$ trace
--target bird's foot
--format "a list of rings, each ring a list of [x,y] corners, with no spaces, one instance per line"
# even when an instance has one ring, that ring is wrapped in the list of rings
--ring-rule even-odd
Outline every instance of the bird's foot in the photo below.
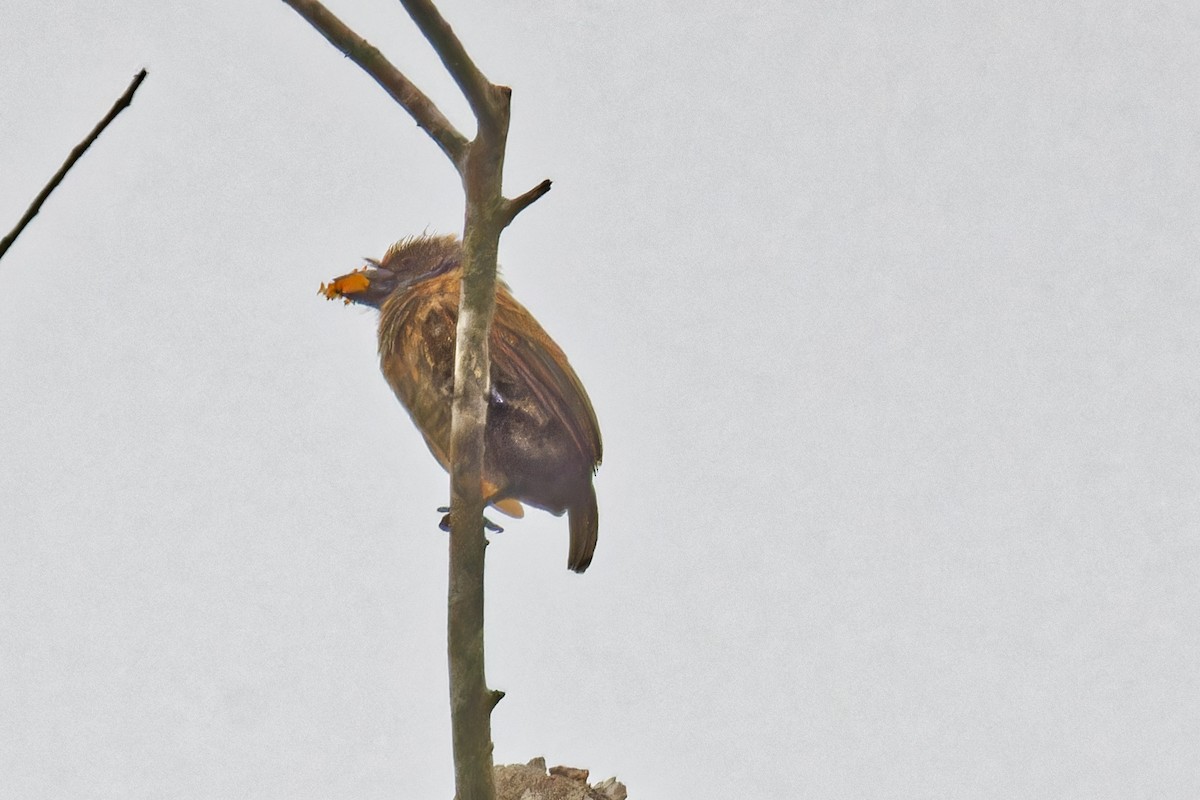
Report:
[[[437,507],[437,512],[445,514],[439,524],[439,528],[445,532],[449,532],[451,528],[450,521],[450,506]],[[504,528],[494,523],[484,516],[483,521],[486,530],[496,533],[503,533]]]

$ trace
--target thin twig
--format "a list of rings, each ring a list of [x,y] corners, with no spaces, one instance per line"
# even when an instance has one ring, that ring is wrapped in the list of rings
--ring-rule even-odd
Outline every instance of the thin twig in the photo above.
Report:
[[[316,0],[283,0],[305,19],[333,45],[356,63],[401,105],[438,145],[460,172],[468,141],[442,113],[429,97],[425,94],[382,55],[380,51],[356,33]]]
[[[126,90],[84,140],[71,151],[68,157],[57,172],[36,197],[14,229],[0,241],[0,259],[5,254],[11,245],[29,223],[39,212],[42,205],[64,178],[68,172],[117,115],[130,105],[134,94],[147,75],[147,71],[143,69],[136,74]]]

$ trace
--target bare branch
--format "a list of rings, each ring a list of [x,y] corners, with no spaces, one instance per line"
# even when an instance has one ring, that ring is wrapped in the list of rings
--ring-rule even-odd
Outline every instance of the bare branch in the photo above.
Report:
[[[356,63],[411,115],[416,122],[437,144],[461,173],[468,141],[439,110],[433,101],[386,59],[380,51],[348,27],[317,0],[284,0],[332,44]]]
[[[284,0],[385,88],[433,136],[458,169],[466,197],[463,243],[463,274],[456,334],[456,347],[449,458],[451,493],[448,611],[447,622],[452,734],[457,800],[494,800],[490,713],[504,693],[487,689],[484,666],[484,574],[486,541],[483,530],[483,465],[490,379],[489,332],[495,306],[497,255],[500,234],[518,213],[551,189],[548,180],[513,200],[504,199],[501,189],[512,90],[492,84],[478,69],[431,0],[400,0],[465,96],[477,120],[476,138],[468,142],[454,130],[428,99],[388,63],[378,51],[348,29],[316,0]]]
[[[476,66],[451,28],[431,0],[401,0],[406,10],[433,47],[467,100],[480,126],[495,127],[498,123],[499,103],[506,99],[510,89],[493,85]]]
[[[532,189],[515,198],[505,200],[501,212],[501,219],[506,228],[519,213],[550,191],[552,184],[550,180],[546,179]]]
[[[464,184],[468,195],[464,236],[464,271],[456,336],[455,384],[452,408],[450,456],[451,490],[451,519],[447,629],[453,751],[457,800],[494,800],[490,714],[496,699],[486,685],[484,649],[484,577],[486,541],[483,530],[484,500],[482,494],[484,440],[488,411],[486,399],[490,382],[489,332],[495,304],[495,277],[499,227],[483,209],[496,208],[496,203],[481,199],[480,175],[488,175],[497,161],[479,155],[485,135],[482,130],[469,149]],[[499,197],[497,173],[482,193],[495,184],[494,197]]]
[[[143,68],[136,75],[126,90],[84,140],[72,150],[64,163],[36,197],[14,229],[0,241],[0,259],[4,255],[15,240],[34,217],[39,213],[41,206],[83,154],[115,118],[122,111],[130,105],[134,94],[147,75],[147,71]]]

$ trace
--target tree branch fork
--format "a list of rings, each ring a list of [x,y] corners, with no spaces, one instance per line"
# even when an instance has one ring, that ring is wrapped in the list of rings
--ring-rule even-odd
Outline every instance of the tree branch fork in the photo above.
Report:
[[[435,50],[466,99],[477,121],[477,138],[471,141],[457,129],[430,98],[369,42],[354,31],[317,0],[283,0],[336,48],[353,61],[380,85],[434,141],[452,163],[466,188],[468,151],[482,138],[506,138],[510,110],[511,88],[491,83],[473,62],[451,28],[430,0],[400,0],[404,7]],[[514,199],[500,198],[503,205],[499,213],[505,227],[523,210],[549,191],[550,181],[545,181]]]
[[[488,341],[495,300],[498,241],[503,230],[525,209],[551,190],[549,179],[510,200],[502,195],[502,176],[510,114],[511,88],[491,83],[473,62],[460,41],[431,0],[399,0],[433,48],[471,107],[477,123],[475,139],[467,140],[429,98],[375,48],[338,19],[317,0],[284,0],[341,52],[354,61],[415,119],[445,154],[458,172],[465,194],[463,281],[458,320],[450,451],[451,515],[447,628],[451,716],[457,800],[494,800],[490,714],[504,693],[487,688],[484,667],[484,572],[486,540],[483,527],[482,473],[490,365]]]

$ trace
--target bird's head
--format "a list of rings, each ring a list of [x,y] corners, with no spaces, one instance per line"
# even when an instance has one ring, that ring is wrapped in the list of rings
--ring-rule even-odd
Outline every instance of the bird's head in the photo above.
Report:
[[[461,245],[455,235],[411,237],[396,243],[387,251],[382,260],[364,259],[367,264],[355,271],[335,278],[328,284],[322,284],[319,290],[329,300],[340,298],[346,303],[356,303],[379,308],[392,293],[405,288],[420,280],[442,274],[460,265],[462,257]]]

